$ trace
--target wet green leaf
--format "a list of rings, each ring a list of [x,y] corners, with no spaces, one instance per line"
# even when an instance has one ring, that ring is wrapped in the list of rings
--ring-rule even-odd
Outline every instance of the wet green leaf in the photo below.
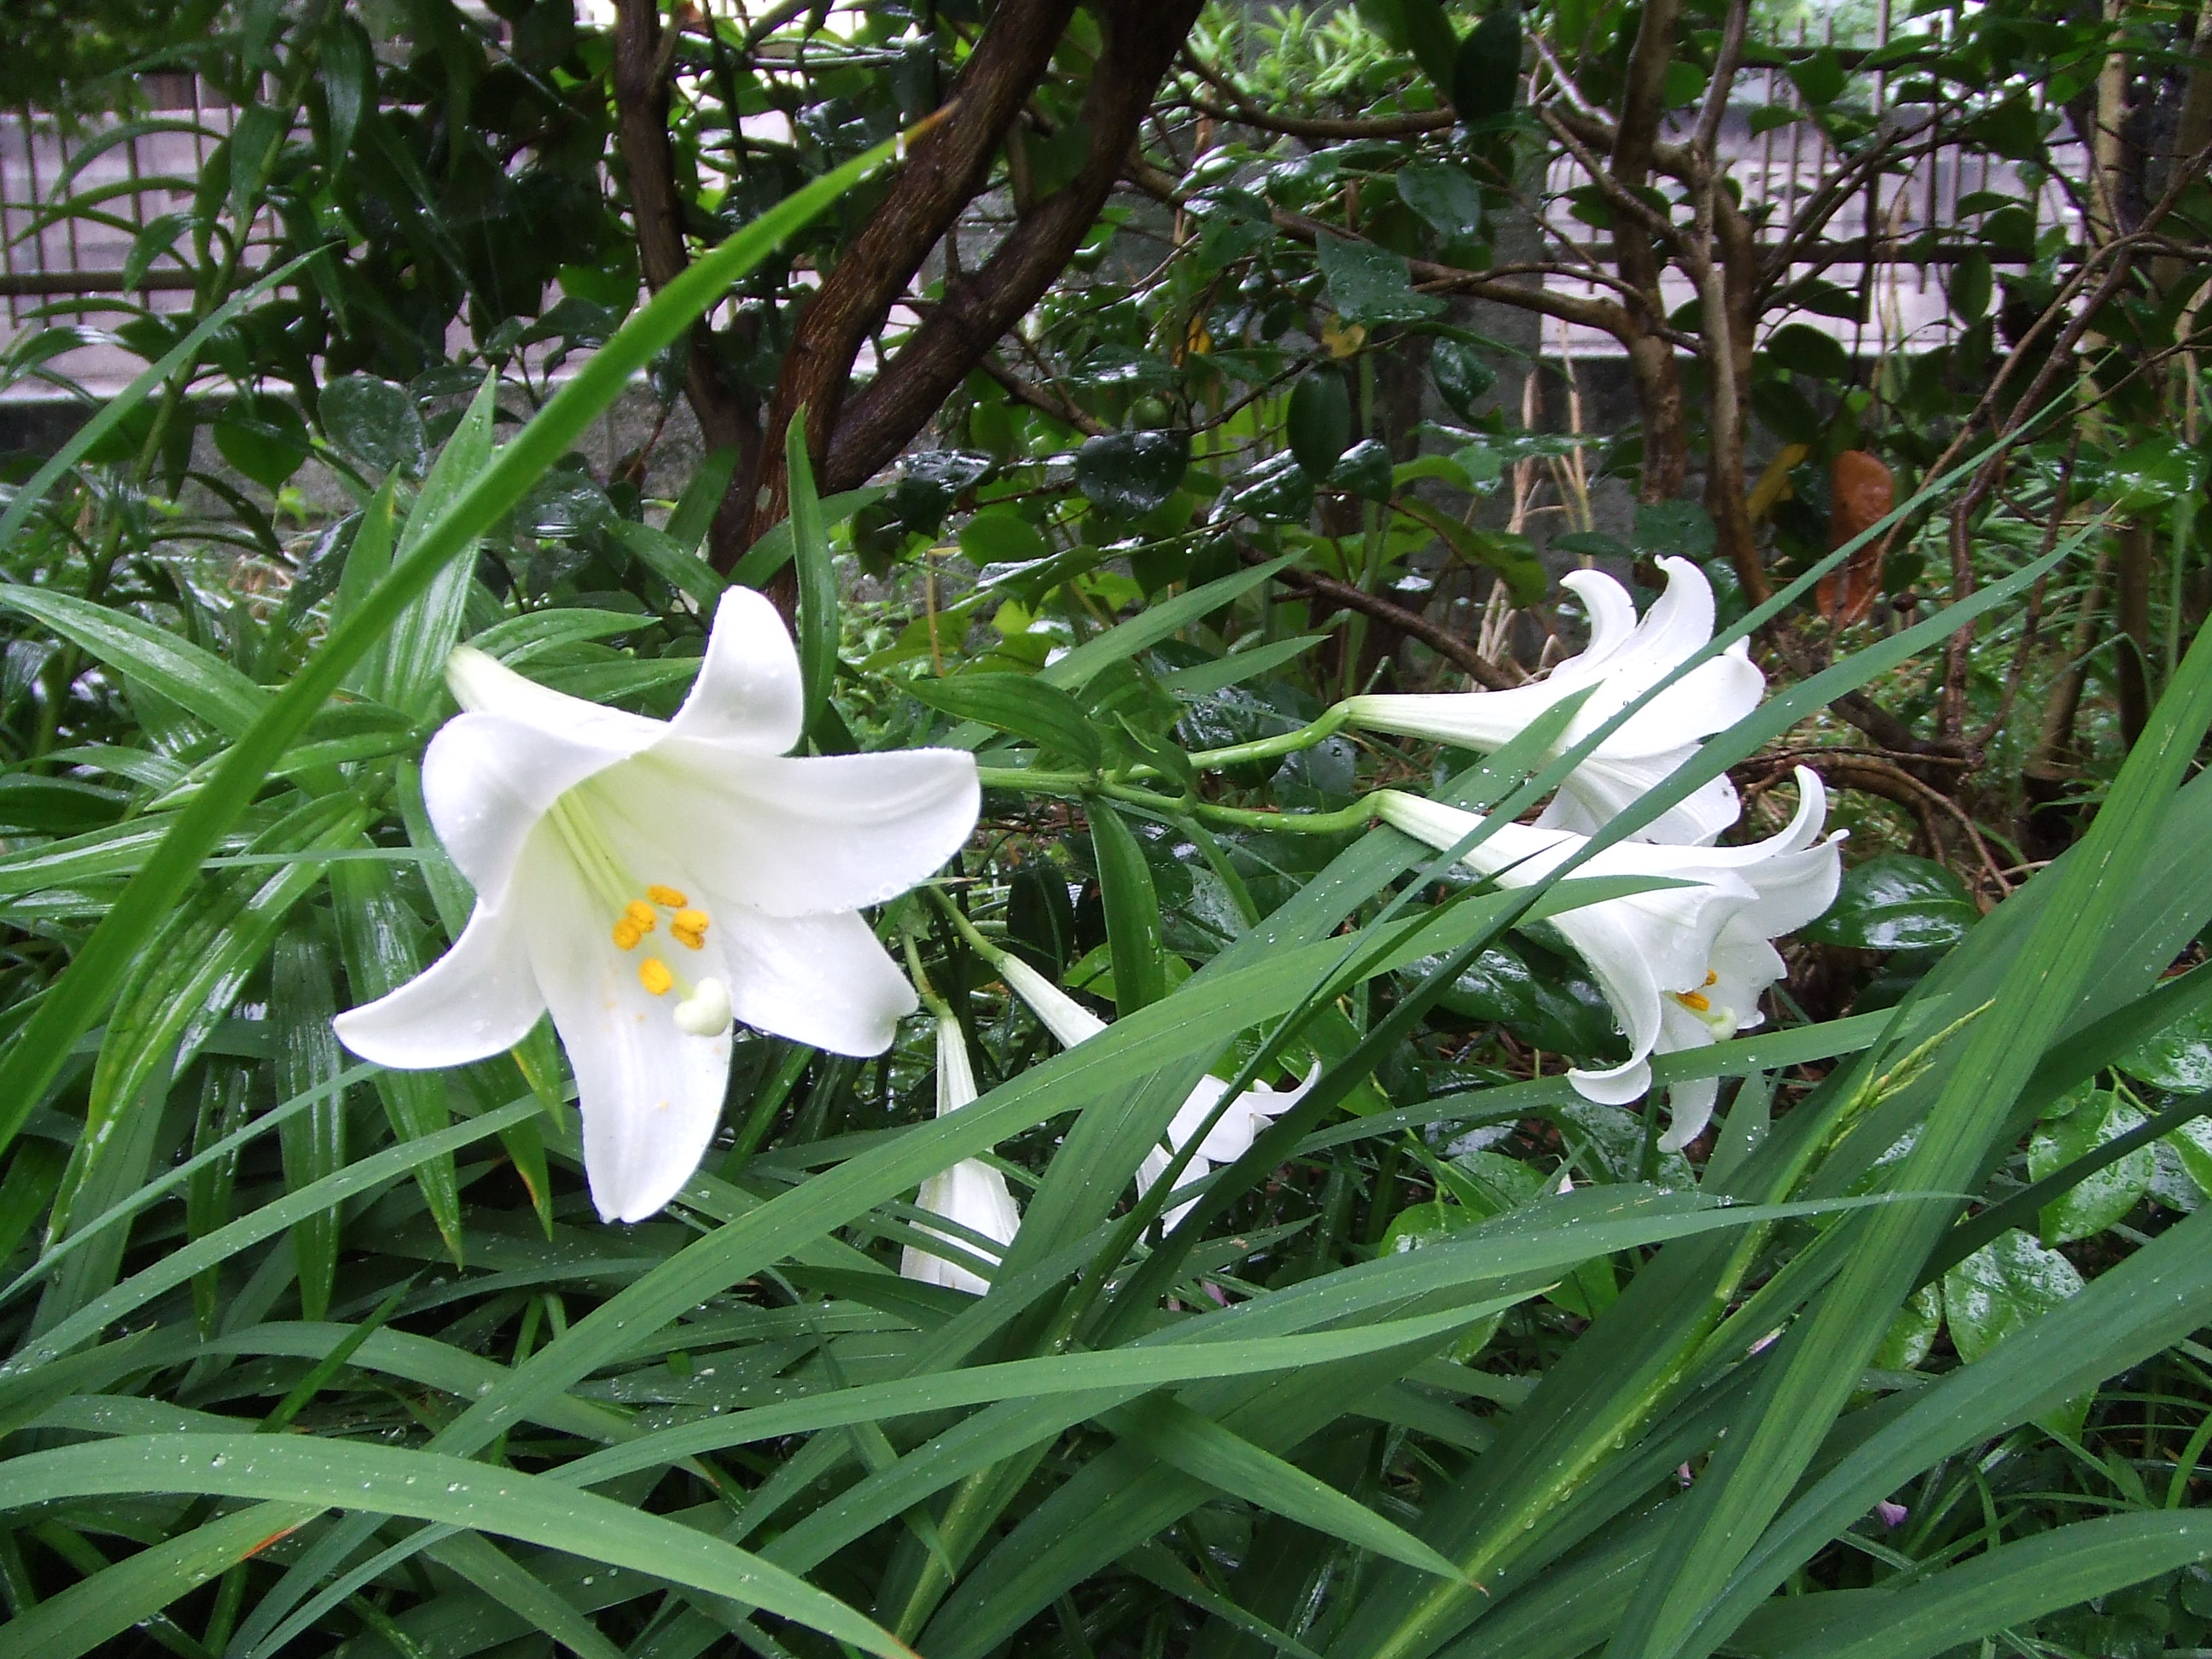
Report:
[[[1189,434],[1176,431],[1141,430],[1103,434],[1087,439],[1078,453],[1075,467],[1076,483],[1085,496],[1104,514],[1119,519],[1139,519],[1163,506],[1176,491],[1189,463]]]
[[[1979,913],[1960,879],[1940,865],[1906,854],[1886,854],[1846,870],[1836,901],[1821,917],[1801,931],[1800,937],[1822,943],[1881,951],[1942,949],[1956,944],[1979,919]]]

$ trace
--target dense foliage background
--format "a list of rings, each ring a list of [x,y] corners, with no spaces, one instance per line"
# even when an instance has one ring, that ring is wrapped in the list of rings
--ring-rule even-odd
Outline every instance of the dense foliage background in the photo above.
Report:
[[[1808,12],[1680,0],[1261,7],[1180,0],[570,9],[570,0],[48,8],[8,0],[0,98],[66,125],[85,167],[45,182],[33,220],[128,238],[120,295],[41,289],[0,360],[8,389],[75,400],[75,438],[8,458],[0,538],[0,1654],[762,1654],[1478,1656],[2142,1655],[2212,1650],[2212,1528],[2195,1513],[2212,1425],[2210,1221],[2212,799],[2195,771],[2212,709],[2198,303],[2212,265],[2212,15],[2149,0]],[[665,716],[691,683],[714,601],[731,582],[767,590],[797,625],[820,754],[952,742],[988,768],[983,824],[939,890],[885,914],[963,1022],[983,1098],[934,1121],[931,1021],[866,1062],[742,1033],[721,1139],[674,1209],[636,1227],[602,1227],[580,1184],[573,1087],[549,1027],[504,1059],[441,1073],[351,1064],[329,1020],[410,977],[463,924],[471,895],[428,830],[418,763],[461,641],[566,692]],[[1680,1155],[1658,1149],[1664,1114],[1583,1102],[1562,1072],[1620,1052],[1604,998],[1531,898],[1472,884],[1356,808],[1380,784],[1522,813],[1559,781],[1542,732],[1490,758],[1372,735],[1292,739],[1346,694],[1518,685],[1578,647],[1587,623],[1558,576],[1596,563],[1651,597],[1665,554],[1697,560],[1771,683],[1766,705],[1701,751],[1744,793],[1746,839],[1788,818],[1793,765],[1822,775],[1851,837],[1842,896],[1796,942],[1760,1030],[1661,1066],[1662,1084],[1723,1076],[1723,1120]],[[1200,1076],[1278,1083],[1318,1065],[1320,1082],[1164,1233],[1130,1177]],[[1024,1224],[981,1300],[897,1276],[924,1177],[986,1154],[1012,1180]],[[948,912],[1115,1019],[1066,1060]],[[119,143],[188,131],[195,176],[87,183]],[[74,378],[118,346],[146,373],[118,395]]]

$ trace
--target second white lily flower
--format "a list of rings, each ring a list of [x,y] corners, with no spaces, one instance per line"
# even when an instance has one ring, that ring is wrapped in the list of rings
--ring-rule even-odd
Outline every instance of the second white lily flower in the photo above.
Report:
[[[1589,617],[1590,637],[1585,650],[1559,663],[1544,678],[1510,690],[1447,694],[1357,696],[1340,705],[1353,726],[1438,740],[1487,753],[1503,746],[1565,696],[1593,687],[1551,753],[1564,753],[1670,674],[1712,640],[1716,612],[1710,583],[1697,566],[1683,557],[1664,557],[1668,586],[1639,622],[1627,592],[1614,579],[1593,570],[1571,573],[1562,581],[1580,597]],[[1573,770],[1537,821],[1537,827],[1592,834],[1694,757],[1700,741],[1749,714],[1763,696],[1764,676],[1741,641],[1676,681],[1622,725]],[[1696,845],[1710,843],[1735,822],[1739,810],[1735,790],[1724,775],[1710,781],[1638,832],[1640,840]]]
[[[1650,1087],[1650,1056],[1727,1040],[1738,1030],[1762,1023],[1759,998],[1785,971],[1771,940],[1812,922],[1832,903],[1840,878],[1840,833],[1821,841],[1826,797],[1817,773],[1796,769],[1799,803],[1791,823],[1774,836],[1746,847],[1670,847],[1629,842],[1602,849],[1576,867],[1575,876],[1662,878],[1687,884],[1590,903],[1550,918],[1592,970],[1632,1048],[1628,1060],[1610,1068],[1571,1070],[1570,1079],[1586,1099],[1626,1105]],[[1571,832],[1507,823],[1460,860],[1462,866],[1510,889],[1536,884],[1581,852],[1589,838]],[[1383,790],[1370,799],[1382,822],[1442,851],[1455,847],[1483,822],[1477,814],[1399,792]],[[1699,1079],[1673,1086],[1674,1121],[1660,1146],[1678,1152],[1704,1128],[1717,1091],[1714,1079]]]

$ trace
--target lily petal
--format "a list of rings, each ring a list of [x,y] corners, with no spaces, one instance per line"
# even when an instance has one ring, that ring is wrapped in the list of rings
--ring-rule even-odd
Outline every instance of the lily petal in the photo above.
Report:
[[[916,1200],[917,1207],[943,1217],[1003,1248],[1010,1244],[1019,1228],[1019,1213],[1001,1172],[979,1159],[964,1159],[925,1182]],[[910,1244],[903,1249],[900,1271],[908,1279],[980,1295],[988,1291],[989,1281],[963,1265]],[[978,1253],[975,1245],[925,1225],[918,1228],[969,1256]]]
[[[528,678],[476,648],[463,645],[453,652],[444,670],[448,686],[464,711],[502,715],[536,726],[550,727],[599,745],[620,748],[659,738],[665,729],[659,721],[570,696]]]
[[[965,1159],[923,1182],[916,1206],[998,1244],[1001,1255],[1019,1229],[1019,1213],[1001,1171],[979,1159]],[[974,1102],[978,1094],[963,1034],[956,1017],[940,1006],[937,1014],[937,1115],[942,1117]],[[902,1252],[902,1276],[979,1295],[989,1289],[988,1280],[954,1261],[911,1245]],[[921,1231],[973,1254],[973,1246],[925,1226]]]
[[[445,725],[433,738],[424,756],[422,780],[426,809],[441,842],[483,903],[502,903],[526,839],[562,794],[654,744],[665,732],[659,723],[625,716],[621,721],[580,722],[572,727],[542,724],[515,712],[465,713]],[[610,713],[548,691],[559,703]]]
[[[1554,675],[1577,663],[1589,659],[1607,660],[1626,647],[1635,631],[1637,617],[1632,599],[1619,580],[1595,570],[1576,570],[1561,577],[1561,585],[1575,593],[1583,605],[1589,626],[1589,639],[1583,653],[1562,661],[1553,671]]]
[[[619,951],[610,941],[603,915],[549,825],[530,839],[515,878],[532,964],[578,1080],[586,1175],[602,1220],[636,1221],[655,1213],[672,1200],[696,1168],[719,1123],[728,1074],[732,1037],[688,1036],[674,1023],[674,994],[652,994],[638,979],[636,956]],[[704,951],[684,964],[689,972],[728,970],[722,950],[711,937]]]
[[[849,911],[802,917],[775,917],[725,902],[715,912],[715,933],[720,934],[730,968],[729,985],[734,1017],[757,1029],[837,1054],[862,1057],[880,1054],[891,1044],[898,1021],[918,1006],[915,992],[864,920]]]
[[[1010,988],[1015,991],[1064,1047],[1072,1048],[1107,1030],[1107,1023],[1080,1005],[1050,980],[1012,952],[999,952],[991,960]]]
[[[1536,820],[1537,827],[1592,836],[1698,755],[1698,746],[1691,744],[1648,757],[1613,757],[1586,762],[1574,771]],[[1704,783],[1636,833],[1636,839],[1674,845],[1708,846],[1738,820],[1741,808],[1737,791],[1725,773]]]
[[[871,906],[905,892],[934,872],[965,842],[980,808],[975,758],[963,750],[933,749],[812,758],[763,757],[681,737],[671,738],[589,786],[595,809],[628,840],[666,846],[716,895],[766,915],[796,917]]]
[[[731,587],[720,599],[700,672],[689,696],[668,725],[672,736],[720,743],[757,755],[781,755],[797,744],[802,730],[803,696],[797,652],[779,614],[765,596],[750,588]]]
[[[1669,1084],[1668,1093],[1672,1121],[1657,1140],[1658,1150],[1669,1153],[1681,1152],[1711,1121],[1717,1099],[1718,1079],[1706,1078]]]
[[[546,1008],[524,954],[516,912],[478,906],[453,947],[420,975],[377,1000],[337,1015],[333,1027],[343,1045],[361,1058],[398,1069],[424,1069],[463,1065],[501,1053],[524,1040]]]
[[[1589,737],[1627,706],[1673,674],[1711,640],[1715,608],[1709,581],[1689,560],[1662,559],[1668,586],[1639,622],[1626,592],[1609,576],[1585,570],[1564,579],[1583,600],[1590,621],[1590,645],[1533,684],[1499,691],[1355,696],[1340,705],[1352,726],[1431,738],[1486,751],[1500,748],[1561,699],[1582,692],[1586,697],[1553,752],[1559,755]],[[1571,773],[1540,823],[1589,835],[1688,758],[1698,741],[1735,723],[1758,706],[1765,679],[1741,641],[1675,680],[1611,733]],[[1639,839],[1672,843],[1711,842],[1734,821],[1736,797],[1724,780],[1714,780],[1638,833]]]

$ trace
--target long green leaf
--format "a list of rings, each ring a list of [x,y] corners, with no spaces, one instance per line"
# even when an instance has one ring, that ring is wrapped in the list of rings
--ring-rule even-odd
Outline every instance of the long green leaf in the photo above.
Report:
[[[1749,1631],[1741,1651],[1760,1659],[1930,1659],[2006,1628],[2212,1558],[2212,1515],[2153,1513],[2112,1516],[2065,1526],[1994,1548],[1898,1591],[1869,1590],[1814,1595],[1774,1603],[1776,1617]]]
[[[226,737],[240,738],[267,709],[271,695],[228,663],[175,634],[120,610],[51,589],[0,585],[0,605],[17,611],[72,642],[125,678],[144,685],[186,710]]]
[[[803,731],[813,731],[827,703],[836,669],[839,634],[837,586],[806,443],[805,408],[796,410],[784,434],[792,538],[794,546],[799,591],[798,642],[803,691]]]
[[[1108,1426],[1124,1440],[1139,1446],[1164,1465],[1322,1533],[1429,1572],[1455,1580],[1460,1577],[1455,1564],[1376,1512],[1178,1401],[1161,1398],[1121,1408],[1104,1418]]]
[[[167,1605],[250,1556],[319,1512],[314,1505],[272,1502],[242,1509],[149,1547],[22,1610],[0,1628],[0,1659],[74,1659],[150,1619]]]
[[[185,1281],[202,1268],[217,1265],[240,1249],[282,1231],[319,1210],[408,1172],[419,1164],[494,1133],[538,1112],[536,1102],[520,1101],[416,1142],[391,1147],[350,1164],[307,1188],[290,1194],[165,1255],[17,1351],[0,1369],[0,1382],[22,1376],[58,1358],[114,1322]]]
[[[889,1659],[911,1659],[905,1646],[832,1596],[751,1554],[664,1517],[545,1480],[428,1451],[308,1437],[185,1434],[125,1438],[23,1455],[0,1466],[0,1509],[104,1493],[156,1492],[210,1494],[362,1510],[490,1532],[681,1583],[717,1597],[735,1597]]]

